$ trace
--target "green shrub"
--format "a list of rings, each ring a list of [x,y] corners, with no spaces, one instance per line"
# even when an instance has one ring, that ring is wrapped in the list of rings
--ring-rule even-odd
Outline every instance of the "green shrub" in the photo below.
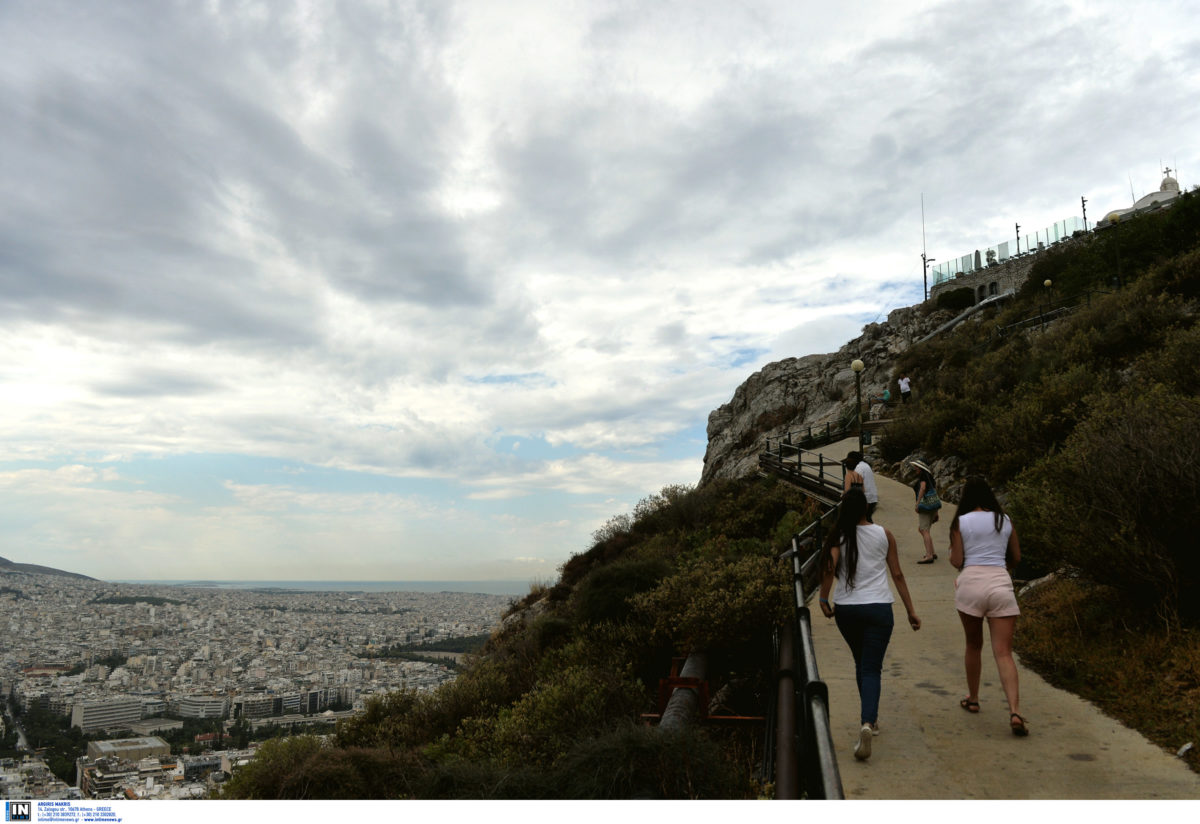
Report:
[[[666,578],[654,590],[634,597],[633,604],[658,638],[676,643],[679,649],[704,649],[719,646],[744,644],[771,627],[778,625],[794,607],[790,585],[790,568],[770,556],[750,556],[731,561],[721,558],[702,558],[685,565],[680,571]]]
[[[416,797],[424,778],[426,767],[411,753],[394,753],[379,749],[337,748],[314,736],[298,736],[289,738],[268,740],[262,744],[249,764],[237,770],[221,789],[220,798],[253,800],[372,799],[399,799]]]
[[[559,778],[560,797],[566,799],[735,799],[748,797],[750,783],[745,767],[727,760],[721,748],[696,729],[673,731],[627,725],[616,731],[581,743],[563,758],[555,771]]]
[[[542,768],[512,766],[489,760],[470,760],[455,758],[430,766],[420,798],[442,800],[530,800],[553,799],[558,797],[556,776]]]
[[[454,680],[429,693],[399,691],[369,699],[365,714],[340,722],[337,732],[337,743],[342,746],[385,747],[402,747],[417,746],[454,733],[465,719],[492,716],[521,697],[534,684],[540,653],[533,636],[522,634],[520,639],[481,659]]]
[[[817,514],[815,506],[809,506],[804,513],[793,510],[787,512],[775,527],[771,537],[772,550],[777,554],[790,548],[792,537],[800,532],[814,520]]]
[[[1112,587],[1136,604],[1157,608],[1163,616],[1194,622],[1200,618],[1200,602],[1191,596],[1200,584],[1200,556],[1195,551],[1194,525],[1200,520],[1200,440],[1195,435],[1196,420],[1200,420],[1200,399],[1178,395],[1159,385],[1145,389],[1134,385],[1100,401],[1090,417],[1076,429],[1061,452],[1045,459],[1021,475],[1011,490],[1010,504],[1032,561],[1044,568],[1064,564],[1078,567],[1092,580]]]
[[[1167,340],[1161,349],[1148,354],[1137,366],[1136,370],[1148,383],[1157,383],[1167,386],[1177,393],[1187,396],[1200,396],[1200,324],[1175,331]]]
[[[748,538],[760,540],[772,534],[779,522],[792,510],[806,511],[811,505],[811,500],[792,485],[771,477],[716,485],[710,494],[705,539],[714,535],[724,535],[730,538]]]
[[[397,690],[381,695],[373,696],[367,700],[364,712],[339,721],[334,738],[338,746],[376,747],[415,741],[420,737],[402,726],[412,718],[418,706],[425,699],[414,690]]]
[[[472,759],[489,758],[509,766],[533,763],[548,765],[582,739],[596,736],[619,721],[632,719],[644,705],[645,690],[608,667],[576,664],[552,670],[509,709],[504,710],[494,717],[468,719],[460,729],[461,740],[454,745],[454,749]]]
[[[968,429],[951,431],[944,439],[941,452],[969,456],[973,471],[985,473],[993,483],[1004,484],[1028,465],[1056,449],[1072,431],[1086,406],[1088,396],[1097,390],[1097,379],[1086,366],[1078,366],[1064,373],[1044,376],[1037,384],[1020,386],[1006,404],[990,404],[987,412],[980,414]]]
[[[885,460],[891,462],[899,461],[917,450],[933,454],[945,454],[948,448],[947,443],[959,433],[971,427],[981,416],[981,399],[956,397],[936,388],[931,392],[922,394],[919,404],[911,404],[896,416],[884,431],[881,441],[881,451]]]
[[[592,570],[578,585],[572,601],[577,619],[584,622],[613,621],[623,620],[630,613],[629,599],[638,593],[651,589],[670,570],[670,566],[663,560],[655,558],[647,559],[634,559],[621,560]]]

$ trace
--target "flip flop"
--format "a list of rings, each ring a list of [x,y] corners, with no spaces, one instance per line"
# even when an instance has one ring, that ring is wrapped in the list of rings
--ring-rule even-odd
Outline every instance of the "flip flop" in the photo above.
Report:
[[[968,698],[963,698],[960,702],[960,707],[970,713],[977,713],[981,710],[978,701],[972,701]]]
[[[1028,732],[1023,717],[1016,713],[1010,713],[1010,724],[1012,732],[1015,736],[1027,736]]]
[[[919,560],[915,563],[920,564],[932,564],[936,559],[936,555],[932,558]]]

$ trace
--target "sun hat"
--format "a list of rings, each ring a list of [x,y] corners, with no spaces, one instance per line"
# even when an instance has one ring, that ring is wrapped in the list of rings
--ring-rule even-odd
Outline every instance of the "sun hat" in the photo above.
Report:
[[[931,475],[933,474],[931,469],[923,462],[917,459],[912,459],[907,462],[911,466],[925,472]]]

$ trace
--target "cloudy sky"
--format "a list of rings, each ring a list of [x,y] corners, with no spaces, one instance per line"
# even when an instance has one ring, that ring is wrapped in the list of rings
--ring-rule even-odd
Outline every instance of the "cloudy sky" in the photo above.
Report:
[[[922,195],[928,253],[941,261],[1078,214],[1083,194],[1092,219],[1158,187],[1162,164],[1177,168],[1184,187],[1200,182],[1200,6],[1192,2],[634,2],[72,2],[4,0],[0,15],[0,556],[111,579],[553,580],[564,559],[587,548],[591,531],[666,484],[698,481],[708,416],[751,373],[776,358],[834,351],[870,322],[921,299]]]

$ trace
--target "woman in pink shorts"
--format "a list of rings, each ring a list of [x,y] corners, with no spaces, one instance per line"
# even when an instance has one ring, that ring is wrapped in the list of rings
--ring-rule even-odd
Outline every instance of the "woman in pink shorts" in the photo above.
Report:
[[[969,694],[959,702],[967,712],[979,712],[978,696],[981,673],[981,654],[983,642],[983,620],[987,619],[992,648],[1000,678],[1010,708],[1010,726],[1014,735],[1028,735],[1026,721],[1020,714],[1017,670],[1012,655],[1012,644],[1019,611],[1009,570],[1021,560],[1017,534],[1011,520],[1004,512],[987,482],[980,477],[974,476],[966,480],[955,517],[950,526],[950,562],[961,571],[956,583],[955,602],[966,636],[965,664]]]

